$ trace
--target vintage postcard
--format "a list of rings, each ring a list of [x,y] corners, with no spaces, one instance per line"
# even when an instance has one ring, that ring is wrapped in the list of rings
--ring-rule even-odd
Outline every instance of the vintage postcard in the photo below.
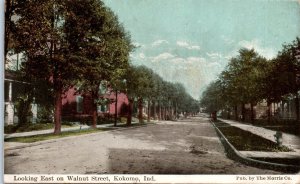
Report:
[[[299,100],[300,82],[300,2],[295,0],[109,0],[26,0],[6,0],[0,2],[5,14],[3,18],[3,75],[2,86],[4,98],[2,111],[4,135],[4,161],[3,175],[4,183],[254,183],[300,183],[300,104]]]

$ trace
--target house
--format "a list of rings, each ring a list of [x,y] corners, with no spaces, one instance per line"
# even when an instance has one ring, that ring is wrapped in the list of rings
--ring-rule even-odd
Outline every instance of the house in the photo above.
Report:
[[[62,118],[65,119],[75,119],[79,118],[92,116],[93,112],[92,105],[93,107],[93,100],[90,96],[90,95],[83,93],[81,94],[76,91],[76,88],[70,88],[65,94],[62,100]],[[126,108],[128,104],[128,99],[125,93],[118,93],[117,96],[117,109],[116,107],[116,92],[111,90],[109,87],[103,94],[102,97],[108,100],[108,104],[103,105],[99,105],[97,108],[98,114],[99,116],[108,115],[112,116],[115,115],[116,111],[117,110],[118,117],[125,114],[126,112]]]
[[[17,79],[16,74],[16,72],[11,70],[6,70],[5,72],[4,85],[4,104],[5,110],[4,108],[5,116],[5,124],[11,124],[18,123],[17,111],[16,104],[19,98],[27,98],[24,96],[26,89],[31,88],[31,84]],[[31,122],[36,123],[37,119],[37,105],[35,102],[31,103],[31,112],[32,116],[27,118],[29,118]]]
[[[7,59],[10,61],[6,63],[5,70],[4,88],[5,100],[4,104],[5,120],[6,125],[14,124],[18,123],[17,111],[16,104],[17,100],[25,93],[24,89],[32,84],[24,82],[17,78],[17,71],[19,70],[21,62],[23,58],[23,54],[15,54],[11,53]],[[62,117],[65,117],[73,119],[79,117],[88,116],[92,116],[92,108],[93,102],[90,96],[86,94],[80,94],[76,92],[76,88],[70,88],[63,97],[62,102]],[[128,102],[127,96],[123,93],[117,93],[117,108],[115,107],[116,103],[116,93],[108,88],[105,88],[103,92],[103,98],[108,99],[111,103],[106,105],[98,106],[98,115],[114,115],[117,109],[118,115],[123,115],[126,113],[126,109]],[[34,123],[39,122],[38,115],[41,106],[33,102],[31,105],[31,117],[28,117],[31,122]]]

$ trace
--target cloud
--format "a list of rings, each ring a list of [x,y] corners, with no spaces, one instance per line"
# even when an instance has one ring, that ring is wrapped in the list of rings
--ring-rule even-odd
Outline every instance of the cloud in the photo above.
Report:
[[[149,59],[153,61],[152,62],[164,61],[165,60],[174,58],[175,56],[170,53],[166,52],[165,52],[163,53],[162,53],[154,57],[152,57]]]
[[[213,59],[200,56],[183,57],[167,51],[158,53],[152,56],[143,52],[139,52],[132,55],[134,65],[144,65],[152,69],[166,80],[173,82],[180,82],[185,86],[187,90],[194,98],[198,99],[205,86],[207,86],[211,81],[215,80],[218,74],[222,71],[223,63],[220,63],[220,60],[213,60]],[[218,55],[215,53],[208,53],[213,54]],[[186,45],[183,42],[182,45]]]
[[[234,43],[235,41],[232,39],[226,36],[222,35],[221,38],[227,45],[230,45]]]
[[[188,57],[185,61],[186,64],[190,64],[201,65],[206,63],[207,62],[205,58],[199,57]]]
[[[274,49],[266,47],[262,47],[261,44],[261,43],[258,39],[254,39],[250,41],[244,40],[240,41],[238,44],[239,46],[249,49],[253,49],[261,55],[267,58],[267,59],[271,59],[275,57],[276,55],[276,51]]]
[[[134,42],[132,43],[135,47],[140,48],[145,47],[145,45],[143,44],[141,44],[137,42]]]
[[[151,45],[152,47],[156,47],[162,44],[166,44],[170,43],[166,40],[158,40],[154,41]]]
[[[141,59],[145,59],[146,57],[144,53],[140,53],[139,56]]]
[[[174,58],[169,61],[174,64],[181,64],[185,62],[185,59],[178,57]]]
[[[187,42],[183,41],[177,41],[177,45],[183,47],[188,47],[189,45]]]
[[[192,50],[200,50],[201,49],[200,46],[194,45],[192,46],[190,46],[189,49]]]
[[[176,42],[177,46],[185,48],[191,50],[200,50],[201,49],[200,46],[196,45],[190,45],[188,42],[184,41],[178,41]]]
[[[205,54],[211,58],[215,58],[213,59],[218,58],[222,58],[222,54],[213,52],[211,53],[207,53]]]

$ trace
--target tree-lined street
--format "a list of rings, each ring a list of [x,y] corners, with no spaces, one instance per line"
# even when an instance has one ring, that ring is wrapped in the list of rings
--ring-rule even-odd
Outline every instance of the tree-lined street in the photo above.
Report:
[[[106,174],[231,174],[263,175],[295,173],[300,172],[300,99],[300,37],[299,33],[300,27],[299,10],[300,3],[295,1],[259,1],[245,0],[236,2],[231,0],[218,1],[208,0],[143,0],[114,1],[108,0],[26,0],[5,0],[5,41],[4,45],[5,71],[4,94],[5,98],[4,115],[4,172],[9,178],[16,174],[98,174],[102,176]]]
[[[5,150],[5,174],[31,173],[84,174],[124,173],[139,174],[276,174],[279,172],[247,166],[227,158],[223,147],[212,125],[206,117],[196,117],[194,118],[181,120],[176,122],[164,121],[154,125],[124,130],[113,131],[59,139],[51,142],[20,149]]]

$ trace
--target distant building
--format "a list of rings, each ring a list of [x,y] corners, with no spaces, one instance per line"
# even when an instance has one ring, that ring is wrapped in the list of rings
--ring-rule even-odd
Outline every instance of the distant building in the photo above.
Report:
[[[93,107],[93,100],[90,96],[89,94],[84,94],[86,93],[81,94],[77,93],[75,88],[72,88],[66,92],[64,97],[62,101],[63,108],[62,111],[62,116],[66,118],[79,117],[77,118],[83,117],[92,116],[93,110],[92,105]],[[111,102],[106,105],[99,105],[97,108],[98,114],[99,116],[104,115],[114,115],[116,112],[115,104],[116,102],[116,93],[110,89],[108,88],[106,92],[103,94],[103,98],[107,99]],[[123,93],[118,93],[117,98],[117,110],[118,116],[120,115],[124,115],[126,108],[128,104],[128,100],[127,96]]]

